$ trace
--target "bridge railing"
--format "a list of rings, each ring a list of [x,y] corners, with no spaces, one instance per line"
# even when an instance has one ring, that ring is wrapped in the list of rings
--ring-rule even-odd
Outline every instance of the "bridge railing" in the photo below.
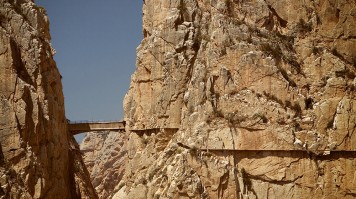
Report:
[[[85,132],[100,131],[111,130],[120,131],[125,130],[125,121],[116,121],[118,120],[110,121],[95,121],[84,120],[80,121],[67,121],[68,123],[68,128],[70,132],[74,135]]]
[[[67,123],[70,124],[77,124],[92,123],[116,123],[123,122],[123,120],[74,120],[76,121],[67,120]]]

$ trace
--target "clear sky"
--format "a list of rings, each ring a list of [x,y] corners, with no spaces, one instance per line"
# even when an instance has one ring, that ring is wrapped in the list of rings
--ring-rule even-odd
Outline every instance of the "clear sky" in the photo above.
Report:
[[[69,120],[118,120],[123,118],[123,98],[129,87],[131,75],[135,69],[135,65],[136,49],[142,39],[142,8],[143,0],[107,0],[103,1],[85,0],[62,0],[58,1],[48,0],[35,0],[35,3],[45,8],[50,20],[50,30],[52,38],[52,44],[57,53],[54,58],[61,74],[64,90],[66,115]],[[77,137],[78,141],[82,137]]]

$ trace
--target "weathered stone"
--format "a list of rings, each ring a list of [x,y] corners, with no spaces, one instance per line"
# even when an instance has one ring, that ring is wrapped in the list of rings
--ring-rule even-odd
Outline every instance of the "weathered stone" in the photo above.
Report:
[[[259,0],[255,1],[211,0],[145,0],[143,11],[143,28],[144,38],[137,50],[137,63],[129,91],[124,100],[125,119],[129,135],[127,145],[127,161],[124,176],[108,198],[287,198],[354,198],[356,194],[355,176],[356,128],[355,86],[356,82],[355,25],[356,2],[350,0],[326,1]]]
[[[290,0],[242,1],[222,1],[188,0],[178,1],[146,0],[143,9],[144,39],[137,51],[137,67],[132,79],[130,89],[124,101],[125,116],[130,134],[128,145],[129,162],[126,167],[124,184],[115,196],[131,196],[139,190],[147,190],[146,198],[309,198],[354,198],[356,193],[354,176],[356,131],[355,82],[355,46],[354,37],[356,20],[353,15],[356,5],[354,1],[294,1]],[[157,138],[166,138],[163,150],[155,148]],[[171,128],[173,134],[161,134]]]
[[[124,168],[126,167],[127,157],[127,151],[125,143],[128,137],[125,132],[93,132],[91,133],[87,133],[80,146],[84,161],[89,171],[92,183],[97,192],[99,197],[104,199],[109,197],[114,191],[116,187],[120,182],[124,174]]]
[[[14,1],[0,0],[0,123],[0,184],[0,198],[97,198],[96,194],[90,182],[88,173],[78,151],[78,147],[73,137],[67,132],[67,122],[65,117],[61,78],[53,58],[53,50],[50,44],[49,25],[48,19],[43,9],[38,7],[31,0]]]

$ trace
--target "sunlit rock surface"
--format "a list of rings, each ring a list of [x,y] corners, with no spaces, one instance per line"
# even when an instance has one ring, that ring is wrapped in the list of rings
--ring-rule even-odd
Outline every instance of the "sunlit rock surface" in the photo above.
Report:
[[[115,188],[121,181],[124,174],[124,170],[126,165],[127,159],[127,151],[125,143],[127,142],[127,134],[124,132],[116,132],[105,131],[101,132],[92,132],[87,134],[80,145],[81,152],[82,152],[84,161],[89,171],[92,183],[97,192],[99,198],[106,199],[111,193],[115,192]]]
[[[73,137],[67,130],[67,122],[65,117],[61,78],[53,58],[54,50],[50,44],[49,23],[44,9],[36,6],[33,1],[27,0],[18,1],[0,0],[0,123],[0,198],[54,198],[62,199],[67,198],[97,198],[95,191],[90,183],[89,174],[84,165],[77,145]]]
[[[129,138],[126,144],[127,160],[124,177],[116,186],[109,198],[119,199],[172,198],[356,198],[356,101],[355,97],[356,91],[356,2],[348,0],[331,1],[253,0],[249,1],[231,0],[145,0],[143,10],[143,30],[144,38],[137,50],[136,70],[132,77],[130,88],[124,102],[125,116]]]

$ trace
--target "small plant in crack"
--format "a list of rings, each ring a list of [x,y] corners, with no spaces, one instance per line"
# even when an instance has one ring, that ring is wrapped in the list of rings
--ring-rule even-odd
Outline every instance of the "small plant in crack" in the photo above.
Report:
[[[280,47],[278,45],[270,43],[262,43],[260,47],[261,51],[264,52],[268,55],[272,56],[277,59],[281,59],[282,52],[281,51]]]
[[[284,35],[277,31],[273,31],[274,34],[276,38],[276,40],[279,40],[281,42],[285,45],[286,45],[288,49],[293,49],[293,46],[292,48],[294,41],[295,37],[290,35]]]
[[[5,28],[5,21],[6,23],[5,15],[4,17],[1,13],[0,16],[0,27],[1,27],[5,29],[4,26]]]
[[[315,55],[320,55],[322,52],[322,48],[320,47],[313,46],[312,49],[312,53]]]
[[[270,94],[264,91],[263,93],[267,99],[275,102],[279,104],[283,107],[284,107],[284,105],[283,101],[274,95],[272,94]]]
[[[321,79],[322,82],[321,87],[325,87],[327,84],[327,80],[331,77],[326,76]]]
[[[301,117],[302,113],[302,111],[301,107],[298,103],[294,103],[294,105],[290,107],[293,111],[294,109],[295,114],[294,117]]]
[[[342,58],[341,54],[340,54],[336,48],[337,47],[333,47],[331,50],[331,53],[335,56],[340,57],[338,58]]]
[[[263,123],[267,123],[268,122],[268,118],[266,117],[267,116],[261,113],[257,113],[253,115],[253,118],[257,118],[261,120]]]
[[[239,26],[243,24],[245,24],[245,22],[236,18],[231,18],[230,21],[230,23],[234,25],[235,26]]]
[[[297,32],[302,33],[300,34],[305,34],[312,31],[312,25],[309,23],[307,23],[303,20],[305,19],[300,19],[296,26]]]
[[[149,143],[149,138],[142,138],[142,142],[145,146],[146,145]]]
[[[356,70],[356,56],[354,57],[352,57],[351,63]]]
[[[253,42],[252,36],[250,35],[246,40],[247,43],[252,44]]]
[[[349,91],[354,92],[356,91],[356,86],[354,85],[350,85],[348,88]]]
[[[295,112],[294,118],[295,117],[300,117],[302,112],[302,110],[299,104],[297,103],[292,104],[289,100],[286,100],[285,103],[285,108],[289,108]]]
[[[230,127],[240,126],[242,122],[246,121],[248,118],[248,117],[244,115],[240,115],[236,113],[229,113],[227,114],[225,119],[229,122]]]
[[[156,199],[157,199],[161,198],[161,194],[159,193],[155,193],[153,198]]]
[[[214,113],[215,116],[220,118],[224,118],[224,112],[223,114],[222,110],[216,110]]]
[[[189,13],[188,15],[188,9],[185,1],[183,0],[182,0],[177,8],[180,12],[180,16],[175,22],[175,27],[177,31],[178,29],[178,25],[183,23],[184,22],[186,18],[190,18],[188,17]]]
[[[178,7],[179,10],[184,11],[187,9],[187,6],[184,0],[181,0],[181,1]]]
[[[250,180],[248,173],[244,170],[246,169],[242,168],[240,170],[240,174],[244,184],[247,190],[251,190],[252,186],[251,178]]]
[[[305,100],[305,105],[306,109],[313,109],[314,100],[312,98],[308,98],[306,99]]]
[[[288,55],[283,55],[283,57],[282,57],[284,61],[290,64],[295,71],[299,74],[301,73],[301,68],[300,64],[296,61],[296,57],[295,56],[291,54],[286,54]]]
[[[268,42],[263,42],[260,46],[261,51],[270,56],[272,56],[278,61],[282,60],[286,63],[290,64],[294,70],[298,73],[301,73],[301,68],[300,64],[295,56],[295,51],[293,47],[295,37],[293,36],[284,35],[277,31],[275,31],[269,32],[272,34],[260,34],[262,33],[258,29],[253,31],[259,36],[268,39]]]
[[[142,178],[140,179],[139,179],[138,183],[141,184],[146,185],[148,183],[147,180],[148,179]]]
[[[283,68],[278,66],[278,70],[285,80],[287,80],[287,82],[288,82],[290,86],[295,87],[297,87],[297,85],[294,80],[291,79],[288,75],[287,71]]]
[[[292,104],[289,100],[285,100],[285,106],[287,107],[291,107],[292,105]]]
[[[327,129],[333,129],[334,121],[334,119],[331,119],[327,124],[326,130]]]
[[[302,131],[303,129],[297,121],[293,120],[292,127],[293,127],[295,132]]]
[[[301,67],[299,63],[296,60],[295,56],[291,54],[285,54],[283,53],[281,48],[278,44],[272,43],[262,43],[260,46],[260,50],[268,55],[273,57],[277,60],[282,60],[291,65],[294,70],[298,73],[301,73]]]
[[[203,44],[210,42],[211,42],[210,36],[211,37],[209,30],[209,25],[207,24],[204,25],[201,25],[194,34],[193,39],[194,37],[194,43],[199,45],[199,49],[200,49],[200,45],[201,47],[203,41],[207,41],[204,43]]]
[[[47,15],[46,10],[45,8],[41,6],[37,6],[40,11],[41,12],[46,15]]]
[[[287,124],[284,118],[278,118],[276,122],[280,125],[284,125]]]
[[[350,70],[350,69],[347,68],[341,71],[336,71],[335,73],[336,77],[341,77],[350,79],[354,79],[356,77],[355,73]]]
[[[200,151],[200,150],[195,147],[191,147],[193,148],[189,148],[188,152],[193,156],[195,157],[199,157],[201,152]]]

